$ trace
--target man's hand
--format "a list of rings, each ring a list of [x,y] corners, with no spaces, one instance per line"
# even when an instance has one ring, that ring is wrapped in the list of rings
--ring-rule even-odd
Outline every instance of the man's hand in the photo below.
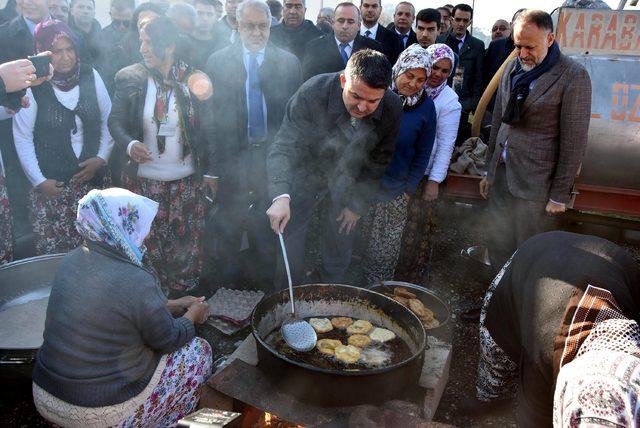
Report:
[[[339,234],[342,234],[344,231],[344,234],[349,235],[355,228],[361,216],[355,213],[348,208],[345,207],[341,212],[339,216],[335,221],[341,222],[339,229]]]
[[[202,181],[201,190],[202,190],[206,193],[207,189],[210,193],[210,198],[215,199],[217,194],[218,188],[218,181],[216,178],[205,176]]]
[[[78,180],[76,181],[86,182],[92,179],[95,175],[95,173],[103,166],[107,163],[101,158],[96,156],[88,159],[78,164],[83,169],[75,174],[72,178],[72,180]]]
[[[29,59],[21,59],[14,61],[8,62],[0,65],[0,77],[4,83],[7,93],[17,92],[30,86],[36,78],[35,73],[35,68]]]
[[[205,297],[184,296],[178,299],[172,300],[167,300],[166,306],[169,311],[172,315],[176,316],[180,316],[184,314],[191,306],[197,303],[205,302]]]
[[[545,210],[545,212],[549,215],[557,215],[565,212],[566,210],[566,205],[562,203],[557,203],[550,200],[547,204]]]
[[[145,147],[143,143],[139,142],[135,142],[131,147],[130,154],[130,158],[136,162],[141,164],[151,160],[152,159],[151,152]]]
[[[439,195],[439,183],[431,180],[428,180],[425,191],[422,196],[423,196],[423,200],[431,202],[437,200]]]
[[[279,233],[283,233],[286,226],[291,217],[290,206],[290,199],[286,197],[282,197],[274,201],[266,213],[269,218],[272,230],[277,234]]]
[[[49,198],[52,198],[59,195],[63,190],[64,183],[57,181],[53,179],[48,179],[36,186],[36,190],[44,195]]]
[[[489,183],[487,178],[486,176],[481,179],[481,180],[479,184],[479,191],[481,196],[485,199],[487,199],[489,190]]]
[[[191,320],[195,324],[201,324],[206,321],[210,314],[209,309],[209,305],[204,302],[195,302],[189,307],[184,315],[184,317]]]

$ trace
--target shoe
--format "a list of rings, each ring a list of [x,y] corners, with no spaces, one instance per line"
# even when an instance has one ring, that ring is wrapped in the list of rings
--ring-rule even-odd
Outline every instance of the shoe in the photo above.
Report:
[[[473,396],[466,395],[462,398],[461,403],[457,406],[458,414],[466,416],[476,416],[488,414],[503,408],[512,403],[512,399],[503,399],[488,401],[482,401]]]
[[[480,318],[481,308],[482,307],[477,307],[466,311],[462,312],[459,316],[462,321],[468,323],[478,323]]]

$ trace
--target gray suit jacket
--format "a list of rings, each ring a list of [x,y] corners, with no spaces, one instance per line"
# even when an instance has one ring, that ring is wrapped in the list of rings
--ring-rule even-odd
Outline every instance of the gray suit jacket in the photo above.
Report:
[[[502,123],[502,116],[510,96],[510,75],[516,63],[517,57],[507,65],[497,93],[487,154],[489,183],[493,182],[494,175],[504,146],[507,141],[506,170],[508,188],[513,196],[527,200],[545,202],[549,199],[566,204],[570,200],[572,186],[586,148],[591,106],[591,83],[589,75],[583,66],[561,54],[559,61],[553,68],[538,79],[522,107],[520,123],[512,125]]]

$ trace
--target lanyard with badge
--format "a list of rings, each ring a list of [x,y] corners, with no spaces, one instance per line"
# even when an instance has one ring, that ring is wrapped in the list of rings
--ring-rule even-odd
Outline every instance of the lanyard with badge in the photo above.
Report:
[[[164,153],[166,146],[166,137],[173,137],[176,133],[176,126],[168,124],[168,115],[169,104],[173,90],[172,86],[167,93],[166,100],[157,95],[160,90],[155,79],[153,80],[156,87],[156,101],[153,119],[157,126],[157,142],[159,153]]]

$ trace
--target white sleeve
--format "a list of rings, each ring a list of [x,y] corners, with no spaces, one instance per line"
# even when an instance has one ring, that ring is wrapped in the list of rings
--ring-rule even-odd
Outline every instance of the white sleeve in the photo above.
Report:
[[[13,119],[13,130],[14,142],[21,165],[27,177],[34,187],[46,180],[40,169],[36,155],[33,139],[33,132],[35,125],[37,114],[37,104],[32,94],[31,89],[27,89],[27,93],[30,103],[29,107],[20,109],[15,115]]]
[[[114,142],[108,129],[108,120],[111,110],[112,103],[103,81],[97,71],[93,69],[96,90],[96,94],[101,117],[101,123],[100,144],[97,156],[101,158],[106,162],[108,162],[113,148]]]
[[[455,101],[444,106],[442,111],[438,118],[436,128],[435,151],[433,163],[429,176],[429,180],[441,183],[446,177],[454,148],[459,126],[461,113],[461,106],[459,102]]]

